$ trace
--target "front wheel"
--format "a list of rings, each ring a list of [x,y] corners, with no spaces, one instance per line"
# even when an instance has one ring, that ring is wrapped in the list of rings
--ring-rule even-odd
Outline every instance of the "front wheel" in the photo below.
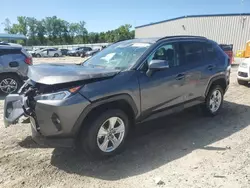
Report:
[[[207,115],[213,116],[217,115],[221,108],[223,103],[224,95],[224,91],[220,85],[216,85],[211,88],[207,96],[206,97],[205,103],[203,107],[204,111]]]
[[[83,129],[81,136],[81,143],[86,153],[90,156],[96,158],[103,158],[107,157],[112,156],[122,151],[129,127],[129,123],[128,116],[122,111],[118,109],[110,110],[102,113],[96,119],[96,116],[89,121],[89,125],[87,130]]]
[[[59,57],[59,54],[55,53],[54,56],[55,57]]]

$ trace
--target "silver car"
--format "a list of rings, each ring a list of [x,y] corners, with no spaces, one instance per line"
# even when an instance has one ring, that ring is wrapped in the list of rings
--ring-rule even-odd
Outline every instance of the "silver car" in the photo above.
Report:
[[[49,48],[47,49],[43,49],[39,51],[36,51],[36,52],[35,56],[38,57],[57,57],[62,56],[62,52],[60,50],[53,48]]]
[[[32,59],[31,55],[26,52],[24,48],[20,45],[14,45],[6,43],[1,43],[0,46],[0,93],[3,94],[7,94],[15,92],[20,88],[23,83],[23,82],[27,77],[28,67],[33,64],[32,63]]]

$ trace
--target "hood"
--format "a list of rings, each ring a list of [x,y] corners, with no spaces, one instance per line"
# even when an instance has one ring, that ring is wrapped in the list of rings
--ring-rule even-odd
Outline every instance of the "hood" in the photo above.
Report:
[[[53,64],[41,64],[37,65],[29,66],[28,75],[29,78],[34,81],[38,83],[49,85],[65,83],[77,81],[80,81],[94,79],[100,78],[111,77],[115,75],[121,71],[119,70],[100,68],[95,68],[78,65]]]

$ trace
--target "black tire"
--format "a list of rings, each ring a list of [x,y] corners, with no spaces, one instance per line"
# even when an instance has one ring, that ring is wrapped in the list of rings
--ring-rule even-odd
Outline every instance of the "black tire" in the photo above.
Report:
[[[89,119],[87,127],[81,131],[80,138],[81,146],[85,152],[90,158],[99,159],[107,158],[108,157],[113,156],[119,153],[123,150],[125,141],[128,134],[129,128],[129,121],[128,117],[122,110],[116,109],[112,109],[101,113],[95,114]],[[109,152],[105,152],[100,149],[97,142],[97,138],[98,132],[101,127],[103,123],[111,117],[119,117],[124,122],[125,132],[122,140],[119,146],[114,150]]]
[[[2,74],[4,75],[0,75],[0,86],[3,86],[1,85],[4,84],[4,80],[9,80],[11,79],[15,81],[15,84],[13,84],[17,87],[16,88],[15,90],[10,92],[6,92],[6,89],[5,89],[1,87],[0,87],[0,92],[2,95],[6,95],[12,93],[17,93],[19,89],[22,85],[23,83],[19,76],[18,76],[14,74]]]
[[[203,110],[204,114],[210,116],[214,116],[218,114],[222,107],[224,98],[224,91],[220,85],[214,85],[216,86],[212,86],[209,91],[207,95],[205,100],[205,104],[202,106]],[[221,94],[221,101],[217,110],[215,111],[211,110],[211,108],[210,101],[212,96],[215,91],[219,91]]]
[[[241,80],[237,79],[239,85],[247,85],[248,83],[248,81]]]
[[[54,56],[55,57],[59,57],[59,54],[55,53]]]
[[[36,57],[39,58],[42,56],[40,54],[36,54]]]

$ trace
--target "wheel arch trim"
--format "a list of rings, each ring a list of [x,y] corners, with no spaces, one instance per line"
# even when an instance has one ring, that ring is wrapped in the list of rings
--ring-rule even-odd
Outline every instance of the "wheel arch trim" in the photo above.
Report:
[[[224,74],[220,74],[215,76],[210,79],[205,92],[204,95],[206,97],[211,87],[214,82],[221,79],[225,80],[225,82],[227,82],[226,75]]]
[[[132,97],[127,94],[121,94],[113,96],[103,98],[96,101],[94,101],[83,110],[77,120],[73,127],[72,132],[73,135],[76,136],[81,128],[84,121],[84,120],[92,110],[99,106],[107,104],[107,105],[113,102],[117,102],[121,100],[123,100],[127,102],[130,106],[134,114],[134,116],[135,118],[138,113],[138,110],[135,103],[132,98]]]

